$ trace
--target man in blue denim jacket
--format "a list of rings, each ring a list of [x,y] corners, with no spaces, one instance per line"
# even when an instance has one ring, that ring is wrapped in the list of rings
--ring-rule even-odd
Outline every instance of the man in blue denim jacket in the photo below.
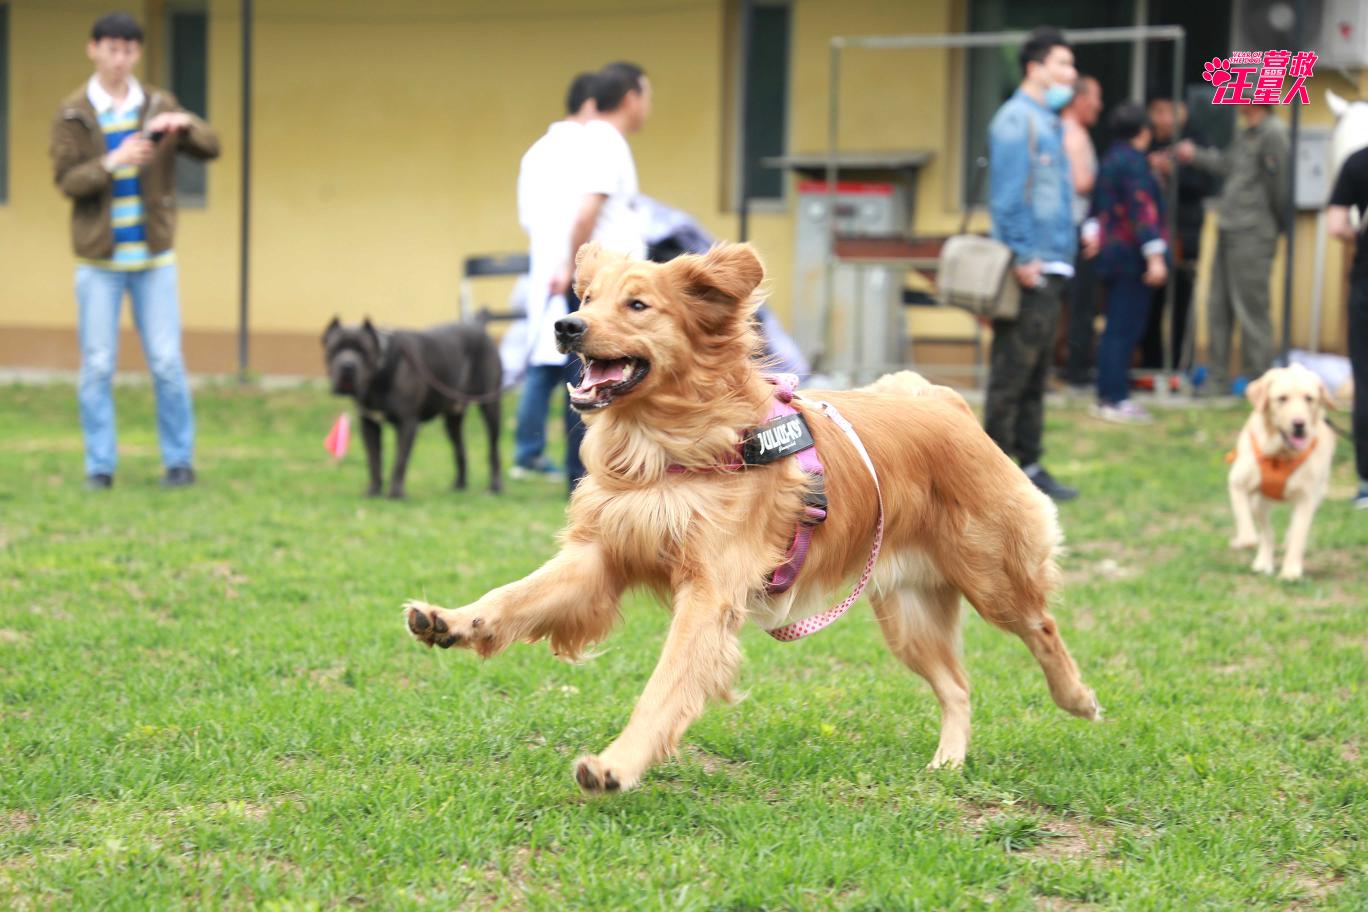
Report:
[[[1059,30],[1043,26],[1034,30],[1018,54],[1024,77],[1017,91],[997,111],[989,127],[989,201],[993,236],[1013,250],[1013,277],[1022,287],[1020,313],[1016,320],[995,320],[985,411],[985,430],[1009,456],[1015,458],[1037,487],[1056,501],[1076,498],[1077,490],[1057,482],[1041,465],[1045,384],[1060,311],[1062,286],[1072,273],[1077,241],[1071,212],[1072,182],[1057,112],[1069,102],[1077,75],[1072,51]]]

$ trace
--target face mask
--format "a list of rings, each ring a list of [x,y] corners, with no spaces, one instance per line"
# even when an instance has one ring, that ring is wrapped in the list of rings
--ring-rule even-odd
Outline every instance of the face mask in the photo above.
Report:
[[[1059,111],[1069,103],[1074,93],[1072,86],[1054,84],[1047,88],[1044,95],[1044,104],[1054,111]]]

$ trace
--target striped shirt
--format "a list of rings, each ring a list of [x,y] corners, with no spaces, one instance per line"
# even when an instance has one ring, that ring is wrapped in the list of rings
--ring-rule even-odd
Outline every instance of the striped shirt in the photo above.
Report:
[[[126,165],[113,170],[112,203],[113,257],[109,259],[82,259],[81,262],[102,268],[124,271],[141,270],[174,262],[174,254],[171,250],[152,256],[147,245],[138,166]],[[145,99],[144,94],[131,88],[122,109],[104,93],[98,98],[91,92],[92,100],[96,105],[107,152],[114,152],[129,135],[138,132],[140,115]]]

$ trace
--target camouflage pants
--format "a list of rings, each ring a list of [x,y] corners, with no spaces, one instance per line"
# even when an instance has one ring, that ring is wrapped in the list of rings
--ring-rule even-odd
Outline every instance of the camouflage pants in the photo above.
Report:
[[[1038,462],[1042,453],[1045,385],[1061,307],[1062,278],[1049,275],[1042,287],[1023,291],[1018,319],[1010,321],[994,321],[985,409],[985,430],[1000,448],[1024,467]]]
[[[1210,383],[1218,392],[1223,392],[1227,381],[1232,340],[1237,325],[1240,331],[1242,359],[1241,373],[1251,381],[1262,375],[1272,364],[1275,346],[1270,311],[1270,275],[1277,240],[1251,232],[1220,231],[1213,267],[1208,299],[1208,319]]]

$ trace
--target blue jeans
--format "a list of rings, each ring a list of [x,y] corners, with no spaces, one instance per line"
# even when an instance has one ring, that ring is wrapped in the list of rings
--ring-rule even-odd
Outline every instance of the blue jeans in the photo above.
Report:
[[[580,360],[571,357],[565,365],[529,365],[517,411],[514,460],[516,465],[530,467],[533,461],[544,454],[550,398],[566,383],[578,384],[580,374]],[[584,433],[583,423],[577,412],[570,408],[567,396],[565,407],[566,465],[570,487],[585,473],[579,458],[579,445]]]
[[[125,291],[131,297],[133,317],[153,380],[156,401],[158,433],[163,464],[167,468],[192,467],[194,438],[193,409],[182,356],[177,267],[175,263],[139,271],[117,271],[79,264],[74,281],[78,306],[78,334],[81,353],[78,399],[85,444],[85,468],[87,475],[114,473],[117,461],[114,405],[112,383],[117,361],[120,311]]]
[[[1133,353],[1146,331],[1153,291],[1142,283],[1139,277],[1120,277],[1106,280],[1106,318],[1105,327],[1098,345],[1097,360],[1097,386],[1099,403],[1115,405],[1129,398],[1129,370]]]

